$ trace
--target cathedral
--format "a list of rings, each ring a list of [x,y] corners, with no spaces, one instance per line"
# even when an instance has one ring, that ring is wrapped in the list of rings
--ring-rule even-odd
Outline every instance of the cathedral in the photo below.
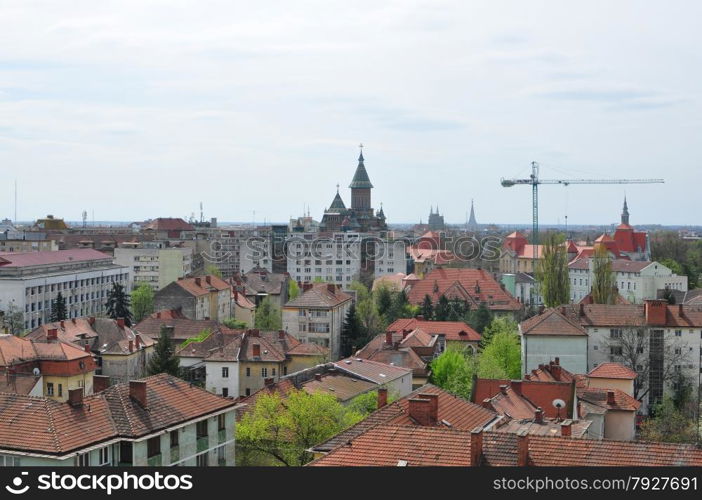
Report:
[[[338,184],[336,194],[330,206],[325,211],[320,226],[320,231],[329,232],[345,231],[366,232],[383,231],[387,229],[384,213],[382,207],[377,211],[372,208],[371,199],[371,191],[373,187],[371,183],[365,167],[362,149],[358,159],[358,165],[350,185],[351,193],[351,207],[347,208],[340,195]]]

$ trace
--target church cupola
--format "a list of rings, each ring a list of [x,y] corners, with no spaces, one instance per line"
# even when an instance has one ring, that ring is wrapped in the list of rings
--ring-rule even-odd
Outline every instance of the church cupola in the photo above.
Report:
[[[351,198],[352,196],[351,207],[354,210],[371,210],[371,189],[373,188],[364,165],[364,159],[361,145],[361,151],[358,160],[358,165],[351,183],[349,187],[351,188]]]

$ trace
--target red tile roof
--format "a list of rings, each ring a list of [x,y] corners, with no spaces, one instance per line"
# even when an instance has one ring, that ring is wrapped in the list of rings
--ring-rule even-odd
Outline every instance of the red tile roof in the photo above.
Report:
[[[180,218],[156,218],[143,226],[143,229],[147,229],[161,231],[193,231],[195,227]]]
[[[71,262],[77,262],[101,260],[109,260],[110,265],[112,262],[112,257],[106,254],[93,249],[69,249],[71,250],[43,251],[23,253],[0,253],[0,267],[7,268],[38,266]]]
[[[578,305],[572,305],[564,306],[566,316],[573,322],[585,327],[591,326],[596,327],[627,327],[646,326],[645,304],[616,304],[612,305],[598,304],[583,305],[582,316]],[[697,328],[702,327],[702,312],[698,307],[683,305],[663,305],[664,324],[658,325],[670,328],[678,327],[685,328]],[[682,306],[682,316],[680,313]]]
[[[594,368],[588,373],[588,377],[595,378],[622,379],[628,379],[632,380],[637,377],[637,373],[629,368],[619,363],[609,362],[601,364]]]
[[[617,389],[611,389],[593,388],[589,387],[587,388],[577,388],[577,394],[578,398],[596,406],[610,410],[635,411],[639,409],[641,403],[621,390]],[[612,392],[614,400],[610,402],[607,394]]]
[[[231,286],[224,280],[214,275],[200,276],[202,277],[184,278],[178,279],[175,283],[194,296],[204,295],[214,291],[231,290]]]
[[[302,292],[299,296],[285,304],[285,307],[334,307],[351,300],[353,298],[334,285],[323,283],[312,283],[309,289]]]
[[[516,311],[522,309],[522,305],[506,291],[501,286],[486,270],[458,268],[439,268],[432,271],[426,275],[424,279],[413,284],[408,294],[409,303],[418,305],[422,303],[427,294],[435,304],[443,293],[449,298],[456,298],[467,301],[472,307],[476,307],[483,302],[490,310],[505,311]]]
[[[444,334],[447,341],[456,341],[479,342],[482,336],[465,322],[455,321],[433,321],[421,320],[414,318],[402,318],[396,320],[386,328],[386,331],[395,332],[401,332],[404,330],[413,330],[418,328],[432,335]]]
[[[555,309],[549,309],[540,314],[532,317],[519,324],[521,335],[568,336],[587,336],[587,332],[579,325],[568,319]]]

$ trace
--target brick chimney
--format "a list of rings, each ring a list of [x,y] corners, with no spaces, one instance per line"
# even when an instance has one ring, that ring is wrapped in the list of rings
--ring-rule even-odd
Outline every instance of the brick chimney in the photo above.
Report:
[[[521,429],[517,434],[517,466],[527,466],[529,459],[529,450],[528,452],[529,442],[528,433],[526,429]]]
[[[662,300],[645,300],[644,306],[646,323],[649,325],[666,325],[666,309],[667,311],[666,301]]]
[[[209,285],[211,285],[211,276],[209,275],[208,274],[205,278],[206,283]]]
[[[510,386],[513,392],[519,396],[523,395],[522,394],[522,381],[520,380],[514,380],[510,382]]]
[[[90,316],[88,321],[91,326],[94,325],[95,321],[95,317],[94,316]]]
[[[196,276],[195,281],[196,286],[201,287],[201,278]]]
[[[568,437],[572,436],[572,420],[569,419],[565,420],[561,423],[561,436]]]
[[[256,343],[252,345],[253,352],[253,356],[256,357],[260,357],[261,353],[260,346],[261,345]]]
[[[90,345],[89,344],[85,344],[84,349],[86,353],[91,353]]]
[[[143,408],[147,408],[147,400],[146,381],[129,381],[129,397],[139,403]]]
[[[252,329],[250,330],[249,331],[249,335],[252,337],[258,338],[259,336],[259,329]]]
[[[103,391],[110,386],[110,377],[102,375],[93,375],[93,393],[95,394]]]
[[[684,313],[683,304],[681,303],[682,304],[678,304],[678,315],[681,317],[685,316],[684,315]]]
[[[379,409],[387,405],[388,394],[388,390],[384,387],[379,387],[377,393],[377,408]]]
[[[561,379],[562,372],[562,368],[558,363],[554,363],[551,367],[551,374],[555,380],[560,381]]]
[[[423,393],[418,395],[418,397],[428,399],[431,403],[430,409],[431,413],[431,417],[435,423],[438,421],[438,411],[439,407],[438,394]]]
[[[83,388],[76,388],[74,389],[69,389],[68,394],[68,402],[72,407],[77,408],[81,407],[83,404]]]
[[[471,431],[470,446],[471,466],[480,466],[482,460],[483,438],[483,433],[481,428],[477,427]]]
[[[47,332],[47,339],[48,341],[57,340],[58,336],[58,330],[55,328],[49,328]]]
[[[385,343],[388,345],[392,345],[393,342],[392,337],[392,332],[386,332],[385,337]]]
[[[614,405],[616,401],[615,400],[615,392],[611,390],[608,390],[607,392],[607,396],[606,400],[608,405]]]
[[[534,422],[538,424],[543,424],[544,422],[544,416],[542,408],[538,407],[535,411],[534,418]]]
[[[424,319],[425,319],[423,315],[417,315],[416,318],[418,321],[424,321]]]
[[[61,329],[65,329],[65,323],[63,319],[62,321],[61,319],[60,324]]]
[[[309,291],[313,286],[313,284],[311,283],[306,282],[302,284],[302,289],[303,293]]]
[[[584,304],[582,303],[579,304],[579,309],[578,314],[579,312],[579,317],[583,317],[585,315],[584,312]]]
[[[160,319],[161,317],[161,313],[162,315],[161,311],[158,311],[156,314],[157,319]]]
[[[128,342],[128,348],[130,353],[134,352],[134,341],[130,339]]]
[[[279,330],[278,333],[278,339],[281,340],[285,340],[285,330]]]
[[[436,419],[432,419],[432,400],[421,398],[411,398],[409,401],[409,416],[413,419],[420,425],[425,426],[430,426],[436,424]]]
[[[141,343],[140,335],[135,335],[135,347],[138,351],[139,347],[140,349]]]
[[[554,364],[556,365],[560,365],[560,359],[559,357],[555,357],[554,360]]]
[[[118,318],[116,319],[117,325],[120,329],[124,329],[125,327],[125,319],[123,318]]]

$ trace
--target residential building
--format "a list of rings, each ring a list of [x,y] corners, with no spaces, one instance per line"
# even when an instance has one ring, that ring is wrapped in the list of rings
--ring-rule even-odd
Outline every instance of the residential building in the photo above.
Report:
[[[273,273],[269,270],[261,267],[256,267],[245,273],[237,275],[229,280],[234,289],[245,295],[246,298],[257,306],[268,296],[275,306],[282,308],[288,300],[288,287],[290,280],[290,276],[286,273]]]
[[[154,300],[154,306],[155,310],[172,309],[177,309],[186,317],[193,320],[212,319],[221,322],[232,317],[232,287],[222,279],[213,275],[207,275],[190,278],[183,278],[171,283],[155,293]]]
[[[481,335],[466,323],[458,321],[427,321],[420,316],[416,318],[404,318],[398,319],[386,328],[386,332],[399,333],[420,329],[430,335],[438,337],[439,353],[443,352],[447,347],[451,347],[461,350],[470,350],[476,354],[481,340]]]
[[[270,229],[266,231],[258,231],[254,234],[240,242],[239,255],[239,264],[238,273],[245,274],[256,269],[263,269],[268,272],[272,272],[273,260],[273,249],[272,232]]]
[[[62,218],[56,218],[52,215],[47,215],[46,218],[39,219],[35,222],[33,227],[36,229],[56,231],[61,231],[66,230],[69,228]]]
[[[500,281],[505,287],[507,291],[521,303],[528,307],[533,307],[543,305],[543,299],[538,292],[538,284],[535,278],[531,275],[524,272],[514,273],[505,273],[501,275]]]
[[[143,377],[147,375],[148,362],[153,354],[155,343],[152,337],[127,326],[122,318],[115,320],[107,318],[84,317],[50,323],[46,323],[27,334],[26,338],[36,342],[51,342],[55,340],[75,346],[92,354],[97,362],[96,374],[108,377],[111,383],[125,382],[134,379]]]
[[[354,232],[345,233],[294,233],[288,236],[287,244],[287,268],[290,278],[300,283],[312,283],[316,281],[322,281],[340,285],[347,290],[352,281],[360,279],[361,272],[362,235]]]
[[[255,319],[256,305],[247,298],[244,294],[239,292],[236,289],[232,291],[232,303],[234,319],[244,322],[248,328],[253,328],[255,324]]]
[[[0,393],[0,406],[5,417],[0,432],[0,453],[5,463],[17,466],[81,466],[234,466],[235,416],[237,405],[234,401],[217,396],[177,378],[164,374],[160,374],[140,380],[111,386],[93,395],[85,395],[81,388],[71,390],[65,403],[46,398]],[[27,429],[32,429],[32,439],[27,439]]]
[[[0,310],[7,312],[13,309],[23,313],[25,329],[34,329],[50,320],[52,302],[60,292],[65,299],[68,318],[106,314],[105,304],[108,292],[112,289],[115,282],[127,288],[130,281],[130,268],[113,264],[112,256],[90,249],[67,250],[4,254],[0,254]]]
[[[282,311],[282,317],[283,329],[302,342],[314,343],[328,349],[332,360],[338,359],[340,355],[341,332],[346,315],[352,303],[352,297],[341,290],[340,286],[330,283],[305,283],[298,297],[286,303]]]
[[[192,270],[192,263],[193,249],[189,247],[171,247],[162,242],[151,244],[138,244],[132,248],[124,246],[114,249],[114,262],[118,265],[131,268],[131,290],[144,283],[148,284],[155,292],[182,277],[189,276]]]
[[[180,218],[164,218],[161,217],[145,222],[141,229],[143,233],[153,233],[156,239],[164,240],[173,239],[187,239],[187,236],[195,231],[195,227]]]
[[[671,269],[655,261],[634,261],[626,259],[616,259],[611,261],[611,267],[619,294],[628,302],[634,304],[641,304],[647,299],[656,299],[658,290],[666,289],[678,291],[683,293],[687,291],[688,279],[686,275],[680,276],[673,273]],[[576,260],[568,264],[570,282],[571,302],[577,303],[591,293],[594,280],[594,271],[597,260],[590,258]]]
[[[56,241],[47,238],[47,232],[30,231],[18,230],[9,219],[0,220],[0,252],[23,253],[35,251],[55,251],[59,249]]]

